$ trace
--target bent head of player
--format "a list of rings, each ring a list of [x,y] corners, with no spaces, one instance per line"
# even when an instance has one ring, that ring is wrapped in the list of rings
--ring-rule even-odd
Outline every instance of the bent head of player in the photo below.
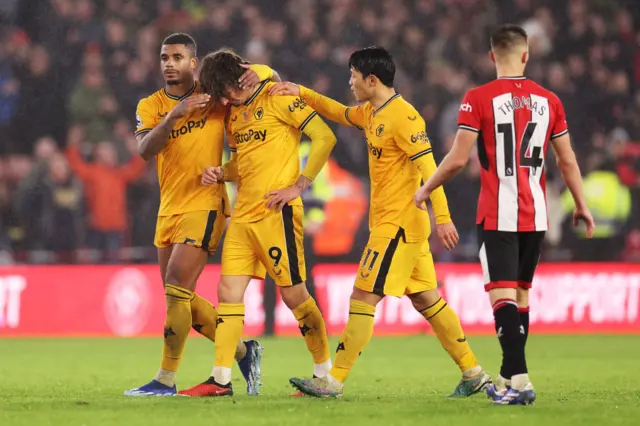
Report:
[[[389,89],[393,88],[395,73],[395,64],[391,55],[386,49],[374,46],[355,51],[350,57],[349,62],[349,66],[351,71],[350,86],[357,102],[363,102],[371,100],[380,89]]]
[[[517,25],[508,24],[500,27],[492,33],[490,40],[491,44],[491,49],[490,56],[498,69],[499,76],[519,76],[523,75],[526,64],[529,58],[528,43],[528,37],[526,31],[521,27]]]
[[[192,85],[194,80],[194,73],[197,66],[197,48],[194,39],[189,35],[182,33],[175,33],[170,35],[163,41],[160,54],[161,64],[161,69],[167,86],[175,86],[185,84]]]
[[[240,106],[250,98],[257,88],[245,89],[240,89],[239,79],[247,71],[240,64],[248,64],[243,58],[231,50],[226,49],[207,54],[203,59],[200,75],[200,83],[206,93],[218,99],[224,104],[230,103],[235,106]]]

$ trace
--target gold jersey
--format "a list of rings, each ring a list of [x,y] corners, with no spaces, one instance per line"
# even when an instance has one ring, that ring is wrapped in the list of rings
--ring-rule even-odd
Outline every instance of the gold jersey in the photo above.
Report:
[[[298,150],[302,132],[317,113],[300,98],[284,96],[269,96],[268,91],[275,83],[264,81],[250,98],[241,106],[231,108],[227,124],[227,132],[231,152],[236,152],[238,194],[232,217],[233,221],[254,222],[262,219],[268,215],[265,196],[270,191],[284,188],[294,184],[300,175],[300,163]],[[303,205],[299,197],[289,202],[289,205]]]
[[[428,213],[417,208],[413,201],[414,194],[419,189],[421,179],[428,177],[437,170],[430,142],[427,136],[425,122],[416,109],[397,93],[377,110],[369,102],[353,107],[348,107],[301,86],[301,97],[321,114],[332,120],[345,125],[354,126],[364,131],[369,153],[369,165],[371,185],[370,196],[370,214],[369,223],[372,236],[394,238],[398,232],[398,227],[403,228],[406,242],[416,242],[428,238],[430,231],[430,223]],[[438,225],[451,221],[444,191],[442,187],[432,193],[431,200]]]
[[[228,109],[213,100],[206,109],[196,110],[178,121],[170,134],[168,143],[162,151],[157,154],[156,161],[161,200],[158,216],[168,216],[203,210],[224,210],[225,215],[229,215],[229,206],[225,185],[216,185],[212,187],[206,187],[201,184],[201,174],[206,167],[221,165],[224,142],[224,119]],[[184,99],[201,90],[199,84],[195,83],[192,89],[182,97],[174,97],[162,89],[143,99],[138,103],[136,136],[147,133],[160,123],[175,106]]]

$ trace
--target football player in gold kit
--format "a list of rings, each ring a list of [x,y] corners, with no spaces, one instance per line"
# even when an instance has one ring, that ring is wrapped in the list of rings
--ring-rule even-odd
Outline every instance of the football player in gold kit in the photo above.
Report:
[[[156,159],[161,198],[157,221],[155,239],[166,298],[166,315],[161,369],[150,383],[124,392],[128,396],[176,396],[176,375],[191,327],[214,342],[216,333],[217,309],[195,292],[197,279],[206,265],[208,255],[215,252],[229,215],[229,203],[224,185],[205,187],[201,185],[202,170],[209,165],[221,165],[224,140],[224,119],[228,109],[203,91],[193,75],[197,66],[196,43],[188,34],[176,33],[163,40],[160,55],[160,62],[166,86],[139,102],[137,109],[137,124],[136,135],[140,154],[145,160]],[[259,367],[262,348],[257,341],[239,342],[235,350],[235,357],[245,377],[249,394],[257,394],[260,381]],[[241,84],[251,87],[273,77],[273,71],[265,65],[245,66]]]
[[[298,321],[301,332],[314,363],[314,375],[325,378],[331,368],[331,362],[325,324],[321,313],[305,286],[306,274],[303,247],[303,208],[300,194],[313,180],[325,164],[336,141],[334,134],[313,109],[296,97],[270,97],[268,91],[276,83],[264,82],[254,89],[241,89],[236,81],[242,73],[242,59],[232,51],[224,50],[207,55],[203,60],[200,82],[207,93],[225,100],[231,104],[227,125],[227,133],[232,155],[231,160],[221,167],[209,167],[203,174],[203,184],[218,186],[227,179],[238,183],[238,195],[227,232],[222,254],[222,279],[218,288],[219,310],[214,368],[210,377],[207,381],[179,394],[194,396],[219,396],[232,395],[231,372],[234,351],[243,331],[244,317],[244,294],[251,278],[263,279],[267,271],[279,287],[283,301],[292,311]],[[302,132],[311,138],[311,150],[305,167],[301,172],[298,149]]]
[[[351,298],[348,323],[340,339],[334,365],[327,377],[305,380],[292,377],[291,384],[304,393],[315,397],[338,396],[342,394],[344,383],[359,355],[372,337],[376,305],[386,295],[401,297],[407,294],[415,308],[431,325],[440,342],[462,371],[462,379],[451,396],[469,396],[482,390],[491,380],[478,363],[463,332],[457,315],[438,293],[435,269],[428,241],[431,229],[428,214],[413,205],[413,196],[422,179],[426,180],[437,170],[424,121],[416,109],[395,92],[393,85],[395,65],[389,52],[382,48],[373,47],[356,51],[351,55],[349,63],[351,74],[350,84],[357,102],[365,102],[355,107],[348,107],[309,89],[289,82],[276,84],[271,90],[271,94],[298,96],[322,115],[333,121],[363,130],[368,144],[371,186],[370,237],[362,257]],[[450,216],[444,191],[442,188],[432,193],[431,199],[436,221],[436,232],[448,249],[452,249],[458,242],[458,236]]]

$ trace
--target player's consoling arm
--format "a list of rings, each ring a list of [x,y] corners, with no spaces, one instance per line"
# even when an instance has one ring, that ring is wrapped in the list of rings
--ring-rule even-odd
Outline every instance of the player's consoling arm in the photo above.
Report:
[[[138,142],[138,154],[146,161],[150,160],[166,146],[169,140],[169,137],[174,126],[178,118],[172,118],[169,114],[160,124],[150,131],[146,133],[137,135],[136,138]]]
[[[467,163],[474,144],[477,138],[477,132],[464,129],[458,129],[451,151],[445,157],[436,170],[416,193],[414,199],[417,206],[426,210],[425,200],[429,198],[434,191],[452,179]]]
[[[281,82],[279,75],[272,69],[269,66],[260,64],[241,64],[241,67],[248,70],[240,77],[239,82],[240,88],[251,88],[266,80],[272,80],[277,82]]]
[[[300,96],[313,108],[319,113],[330,120],[345,126],[352,126],[362,130],[364,126],[364,115],[361,107],[349,107],[328,97],[314,91],[303,86],[300,86]]]
[[[362,130],[364,125],[363,114],[360,107],[348,107],[339,102],[318,93],[306,87],[289,82],[283,82],[275,85],[270,89],[270,95],[293,96],[300,97],[310,106],[323,116],[332,121],[345,126],[353,126]]]
[[[177,121],[197,108],[203,108],[207,107],[211,99],[209,95],[205,94],[197,94],[189,97],[181,102],[175,107],[171,111],[160,123],[151,130],[147,132],[137,132],[136,137],[138,144],[138,152],[143,159],[148,161],[165,148],[169,141],[169,137]]]

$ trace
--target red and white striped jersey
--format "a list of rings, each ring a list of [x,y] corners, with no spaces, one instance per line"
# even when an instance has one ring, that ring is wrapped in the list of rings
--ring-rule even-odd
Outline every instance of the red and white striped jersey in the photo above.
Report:
[[[545,231],[548,227],[546,200],[546,181],[544,163],[549,141],[568,132],[564,107],[556,95],[525,77],[503,77],[467,92],[460,108],[458,123],[458,128],[478,132],[478,154],[483,169],[481,173],[481,190],[478,202],[477,224],[484,223],[484,229],[513,232]]]

